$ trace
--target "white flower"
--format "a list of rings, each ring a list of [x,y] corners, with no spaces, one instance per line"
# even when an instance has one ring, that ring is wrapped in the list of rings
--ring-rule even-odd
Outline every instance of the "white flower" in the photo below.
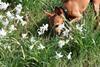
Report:
[[[9,29],[10,30],[9,33],[10,33],[15,30],[17,30],[14,25],[11,25]]]
[[[48,24],[44,25],[43,23],[43,27],[46,32],[48,29]]]
[[[0,21],[2,21],[3,17],[4,16],[0,15]]]
[[[67,44],[69,41],[70,40],[66,40],[65,43]]]
[[[22,26],[26,25],[27,23],[27,22],[22,20],[21,22]]]
[[[76,27],[80,32],[83,32],[83,28],[84,24],[81,25],[77,24]]]
[[[58,45],[61,49],[65,44],[65,41],[64,40],[60,40],[58,43]]]
[[[26,38],[27,34],[28,33],[23,33],[22,36],[22,38]]]
[[[0,37],[6,36],[7,32],[2,28],[1,30],[0,28]]]
[[[70,34],[69,38],[72,40],[74,39]]]
[[[17,22],[18,24],[20,20],[21,23],[23,27],[26,23],[27,25],[27,22],[23,20],[23,16],[17,15],[16,16]]]
[[[6,27],[9,23],[9,20],[7,18],[4,20],[2,20],[2,24]]]
[[[70,52],[67,56],[68,60],[72,59],[71,56],[72,52]]]
[[[39,28],[41,29],[38,29],[38,34],[40,35],[44,34],[44,32],[48,30],[48,24],[45,25],[43,24],[44,25]]]
[[[14,14],[12,14],[9,10],[6,14],[8,18],[12,20],[13,18],[14,20]]]
[[[0,10],[6,10],[9,5],[9,3],[0,2]]]
[[[22,5],[20,4],[19,4],[15,7],[16,11],[16,15],[19,15],[20,14],[22,9]]]
[[[16,19],[20,21],[23,21],[23,16],[17,15],[16,14]]]
[[[46,47],[44,46],[40,43],[38,47],[38,49],[42,49],[42,50]]]
[[[36,41],[34,37],[32,36],[30,39],[31,43],[35,42]]]
[[[39,35],[45,34],[43,32],[39,31],[38,32]]]
[[[63,36],[64,36],[68,37],[70,30],[67,29],[66,28],[64,32],[63,30]]]
[[[55,58],[58,59],[63,57],[64,56],[60,53],[62,52],[58,53],[56,51],[56,55]]]

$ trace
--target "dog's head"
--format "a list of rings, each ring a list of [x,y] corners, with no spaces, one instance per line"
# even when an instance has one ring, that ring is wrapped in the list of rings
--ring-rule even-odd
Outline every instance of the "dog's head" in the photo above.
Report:
[[[55,7],[55,9],[52,13],[48,12],[45,12],[49,19],[49,23],[50,27],[52,27],[54,31],[58,34],[60,34],[62,30],[60,29],[62,28],[59,28],[64,22],[63,14],[64,16],[63,9],[60,7]]]

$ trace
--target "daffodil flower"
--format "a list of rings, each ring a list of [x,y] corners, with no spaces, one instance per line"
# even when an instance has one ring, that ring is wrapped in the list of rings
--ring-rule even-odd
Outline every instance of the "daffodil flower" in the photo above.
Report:
[[[40,43],[38,47],[39,50],[42,50],[46,47],[44,46]]]
[[[72,52],[70,52],[67,56],[68,60],[72,59],[71,56]]]
[[[65,44],[65,41],[64,40],[60,40],[58,43],[58,45],[61,49]]]
[[[9,3],[1,2],[0,3],[0,10],[6,10],[9,5]]]
[[[6,36],[7,32],[2,28],[1,30],[0,28],[0,37]]]
[[[22,5],[20,4],[19,4],[15,7],[16,11],[16,15],[19,15],[20,14],[22,9]]]
[[[56,52],[56,54],[55,58],[58,59],[62,58],[63,56],[61,53],[60,51],[60,53]]]
[[[13,18],[14,20],[14,14],[12,14],[9,10],[6,14],[8,18],[12,20]]]

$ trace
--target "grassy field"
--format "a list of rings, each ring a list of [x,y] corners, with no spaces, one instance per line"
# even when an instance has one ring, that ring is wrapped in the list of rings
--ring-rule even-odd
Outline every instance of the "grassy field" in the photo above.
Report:
[[[84,24],[82,31],[79,29],[77,29],[76,25],[74,25],[72,26],[73,30],[69,37],[64,37],[63,39],[58,36],[52,36],[52,38],[49,34],[52,32],[48,32],[40,36],[39,37],[37,29],[38,30],[42,24],[47,24],[48,22],[47,16],[43,13],[44,10],[53,11],[54,7],[56,6],[60,6],[63,4],[59,1],[61,0],[22,0],[21,5],[22,3],[22,11],[20,15],[25,17],[25,21],[28,23],[24,25],[23,23],[19,22],[17,24],[16,20],[9,20],[9,24],[5,27],[2,23],[0,23],[0,27],[2,30],[2,28],[7,32],[5,36],[2,37],[0,31],[0,67],[100,67],[100,29],[94,30],[94,26],[96,21],[92,6],[89,3],[89,5],[84,16],[80,22],[80,23]],[[13,4],[6,10],[5,11],[1,10],[0,13],[2,15],[6,16],[6,12],[10,10],[13,14],[14,13],[16,12],[13,10],[16,5],[19,4],[18,0],[15,1],[18,3]],[[12,24],[15,26],[16,30],[11,31],[11,30],[8,29],[10,28]],[[10,0],[8,1],[14,3],[14,0]],[[4,17],[4,19],[6,18],[8,17]],[[1,20],[0,18],[0,22],[2,22]],[[4,0],[6,1],[8,0]],[[62,48],[61,46],[62,44]],[[9,32],[10,31],[12,32]]]

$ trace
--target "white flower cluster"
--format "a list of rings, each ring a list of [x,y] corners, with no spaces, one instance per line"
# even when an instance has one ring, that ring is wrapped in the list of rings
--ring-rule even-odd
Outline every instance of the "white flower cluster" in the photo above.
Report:
[[[66,28],[64,32],[63,30],[63,35],[64,37],[68,37],[69,35],[70,30]]]
[[[42,50],[46,47],[44,46],[40,43],[38,47],[39,50]]]
[[[63,30],[62,35],[62,36],[67,37],[71,34],[68,33],[71,31],[71,28],[68,29],[68,27],[67,29],[64,23],[62,24],[57,27],[59,30]],[[61,34],[60,32],[59,34]]]
[[[16,11],[16,15],[19,15],[20,14],[22,9],[22,5],[20,4],[19,4],[15,7]]]
[[[12,20],[15,18],[14,15],[15,14],[12,14],[9,10],[6,14],[9,19]]]
[[[81,32],[83,32],[83,28],[84,24],[80,25],[81,24],[77,24],[76,26],[76,30],[77,29]]]
[[[43,23],[43,27],[42,25],[38,30],[38,34],[41,35],[45,33],[45,31],[48,31],[48,24],[44,25]]]
[[[10,33],[15,30],[17,30],[17,27],[16,29],[14,24],[13,24],[9,26],[8,26],[11,20],[12,21],[16,20],[16,23],[19,23],[20,22],[22,26],[26,25],[27,23],[27,22],[23,20],[23,16],[20,16],[20,14],[22,10],[22,5],[20,4],[18,4],[13,10],[9,11],[8,10],[5,15],[6,16],[0,15],[0,22],[3,26],[0,30],[0,38],[2,36],[6,36],[7,32]],[[1,2],[0,0],[0,10],[6,10],[8,8],[9,4],[10,3]],[[22,33],[22,37],[25,38],[27,36],[23,34]],[[4,30],[8,27],[10,27],[8,29],[10,30],[6,30],[6,31]]]
[[[2,19],[1,21],[2,23],[5,27],[9,24],[9,20],[6,18],[7,19]]]
[[[38,50],[42,50],[46,48],[45,47],[41,42],[37,47]],[[33,37],[32,36],[30,41],[35,42],[37,41],[33,38],[35,37]],[[34,45],[34,44],[29,47],[31,51],[33,49]]]
[[[14,31],[15,30],[17,30],[17,28],[14,28],[16,27],[12,24],[9,28],[10,31],[8,32],[10,33]]]
[[[61,52],[58,53],[57,51],[56,54],[55,58],[58,59],[62,58],[64,55],[63,56]],[[72,59],[71,54],[72,56],[72,52],[69,52],[67,56],[67,59],[70,60]]]
[[[0,3],[0,10],[6,10],[9,5],[9,3],[1,2]]]
[[[65,40],[59,40],[58,44],[59,48],[61,48],[66,44],[68,44],[69,40],[63,41]]]
[[[6,36],[7,32],[2,28],[1,30],[0,28],[0,37]]]
[[[59,48],[61,48],[66,44],[68,44],[70,40],[68,39],[69,40],[64,41],[66,40],[59,40],[58,45]],[[60,57],[62,57],[64,56],[60,53],[62,52],[58,53],[56,51],[56,57],[55,55],[56,59],[62,58]],[[72,52],[70,52],[67,56],[68,60],[72,59],[71,58],[71,56]]]

